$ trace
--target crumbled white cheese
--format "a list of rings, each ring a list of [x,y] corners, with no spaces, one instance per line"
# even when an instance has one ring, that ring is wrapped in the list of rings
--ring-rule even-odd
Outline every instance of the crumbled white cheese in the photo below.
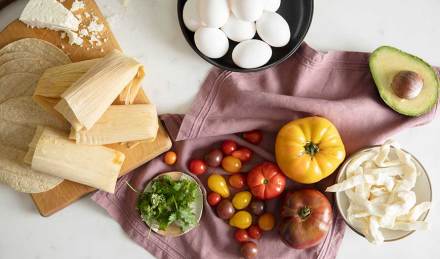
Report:
[[[88,28],[87,26],[88,31],[93,32],[100,32],[104,30],[104,24],[101,24],[97,22],[97,17],[95,16],[88,26]]]
[[[79,0],[75,0],[72,4],[71,10],[72,12],[76,12],[77,11],[85,8],[85,5],[83,1]]]
[[[76,32],[69,31],[68,33],[67,31],[69,38],[69,44],[72,45],[77,45],[82,46],[83,42],[83,39],[81,37],[80,38]]]
[[[61,32],[61,39],[64,39],[66,36],[66,32]]]
[[[87,29],[84,28],[79,31],[79,35],[82,37],[85,37],[89,35],[89,33]]]
[[[84,16],[87,18],[90,18],[90,14],[88,12],[84,12]]]

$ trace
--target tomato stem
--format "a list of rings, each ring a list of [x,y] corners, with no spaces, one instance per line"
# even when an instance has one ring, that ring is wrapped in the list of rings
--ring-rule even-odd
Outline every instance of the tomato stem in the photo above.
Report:
[[[268,179],[264,179],[263,181],[263,185],[264,183],[265,185],[269,183],[269,180]]]
[[[308,154],[312,156],[316,155],[315,154],[319,152],[319,146],[311,142],[308,142],[304,147],[305,150],[307,154]]]
[[[298,212],[298,214],[301,219],[305,219],[311,214],[311,210],[310,208],[306,206],[307,207],[302,207]]]

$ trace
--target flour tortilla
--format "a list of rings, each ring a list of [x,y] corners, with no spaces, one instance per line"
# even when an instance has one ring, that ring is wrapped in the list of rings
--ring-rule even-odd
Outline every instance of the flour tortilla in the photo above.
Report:
[[[33,53],[29,52],[11,52],[9,53],[5,53],[0,55],[0,65],[1,65],[9,61],[25,58],[41,58],[41,57]],[[59,62],[53,62],[55,67],[58,63]]]
[[[27,165],[23,162],[26,152],[15,148],[0,144],[0,182],[4,182],[14,189],[20,192],[33,193],[45,192],[55,187],[63,181],[63,179],[34,171]]]
[[[49,61],[53,63],[57,63],[59,65],[71,63],[70,58],[60,49],[54,45],[46,41],[38,39],[32,38],[26,38],[11,43],[0,49],[0,55],[5,53],[18,52],[30,52],[36,55],[41,58]]]
[[[0,104],[9,99],[20,96],[32,96],[35,90],[35,88],[40,77],[40,75],[32,73],[10,73],[0,78]]]

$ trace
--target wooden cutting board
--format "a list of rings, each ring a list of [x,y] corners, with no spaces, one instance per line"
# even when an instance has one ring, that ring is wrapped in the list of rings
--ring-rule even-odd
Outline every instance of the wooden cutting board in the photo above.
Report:
[[[104,23],[106,28],[102,34],[106,41],[102,42],[102,46],[93,48],[86,45],[82,47],[69,45],[67,38],[61,39],[59,32],[42,29],[31,29],[21,22],[17,20],[8,25],[0,34],[0,48],[14,41],[24,38],[37,38],[48,41],[62,49],[68,54],[73,62],[101,57],[113,49],[120,49],[119,45],[111,31],[107,22],[96,4],[93,0],[84,0],[86,7],[83,11],[94,15],[99,18],[99,23]],[[65,180],[60,185],[49,191],[31,195],[34,202],[39,211],[42,216],[49,216],[65,207],[89,193],[97,190],[91,187]],[[109,147],[120,151],[124,153],[126,158],[121,170],[120,176],[125,174],[158,156],[171,148],[172,143],[165,129],[160,125],[157,137],[153,142],[143,142],[131,148],[121,144],[106,145]],[[149,100],[142,89],[136,98],[135,103],[149,103]],[[70,9],[73,0],[68,0],[63,4]]]

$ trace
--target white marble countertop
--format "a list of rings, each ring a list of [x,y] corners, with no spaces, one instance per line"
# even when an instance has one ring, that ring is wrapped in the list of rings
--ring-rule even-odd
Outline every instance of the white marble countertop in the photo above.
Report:
[[[130,240],[116,222],[111,219],[105,211],[86,198],[76,203],[48,218],[41,218],[28,195],[17,193],[0,183],[0,259],[40,258],[44,259],[55,258],[75,259],[86,258],[153,258],[147,252]],[[148,76],[144,85],[147,92],[157,106],[160,113],[174,112],[183,113],[187,111],[196,93],[210,66],[196,55],[186,43],[179,30],[176,13],[176,0],[131,0],[127,8],[123,7],[119,0],[97,0],[104,14],[109,17],[109,21],[117,38],[126,52],[140,59],[148,69]],[[355,1],[351,0],[316,0],[315,5],[315,13],[314,20],[306,40],[312,47],[323,50],[348,50],[371,51],[379,45],[390,44],[418,55],[435,65],[440,65],[440,14],[440,0],[386,0]],[[440,118],[433,123],[401,133],[396,138],[404,148],[412,152],[425,166],[430,174],[434,191],[434,207],[429,218],[432,223],[432,229],[428,232],[418,232],[403,240],[378,246],[372,246],[348,228],[337,258],[379,259],[392,258],[440,258],[440,250],[438,246],[440,231],[440,213],[438,207],[440,172],[439,154],[440,138]],[[20,0],[0,11],[0,29],[18,17],[26,1]]]

